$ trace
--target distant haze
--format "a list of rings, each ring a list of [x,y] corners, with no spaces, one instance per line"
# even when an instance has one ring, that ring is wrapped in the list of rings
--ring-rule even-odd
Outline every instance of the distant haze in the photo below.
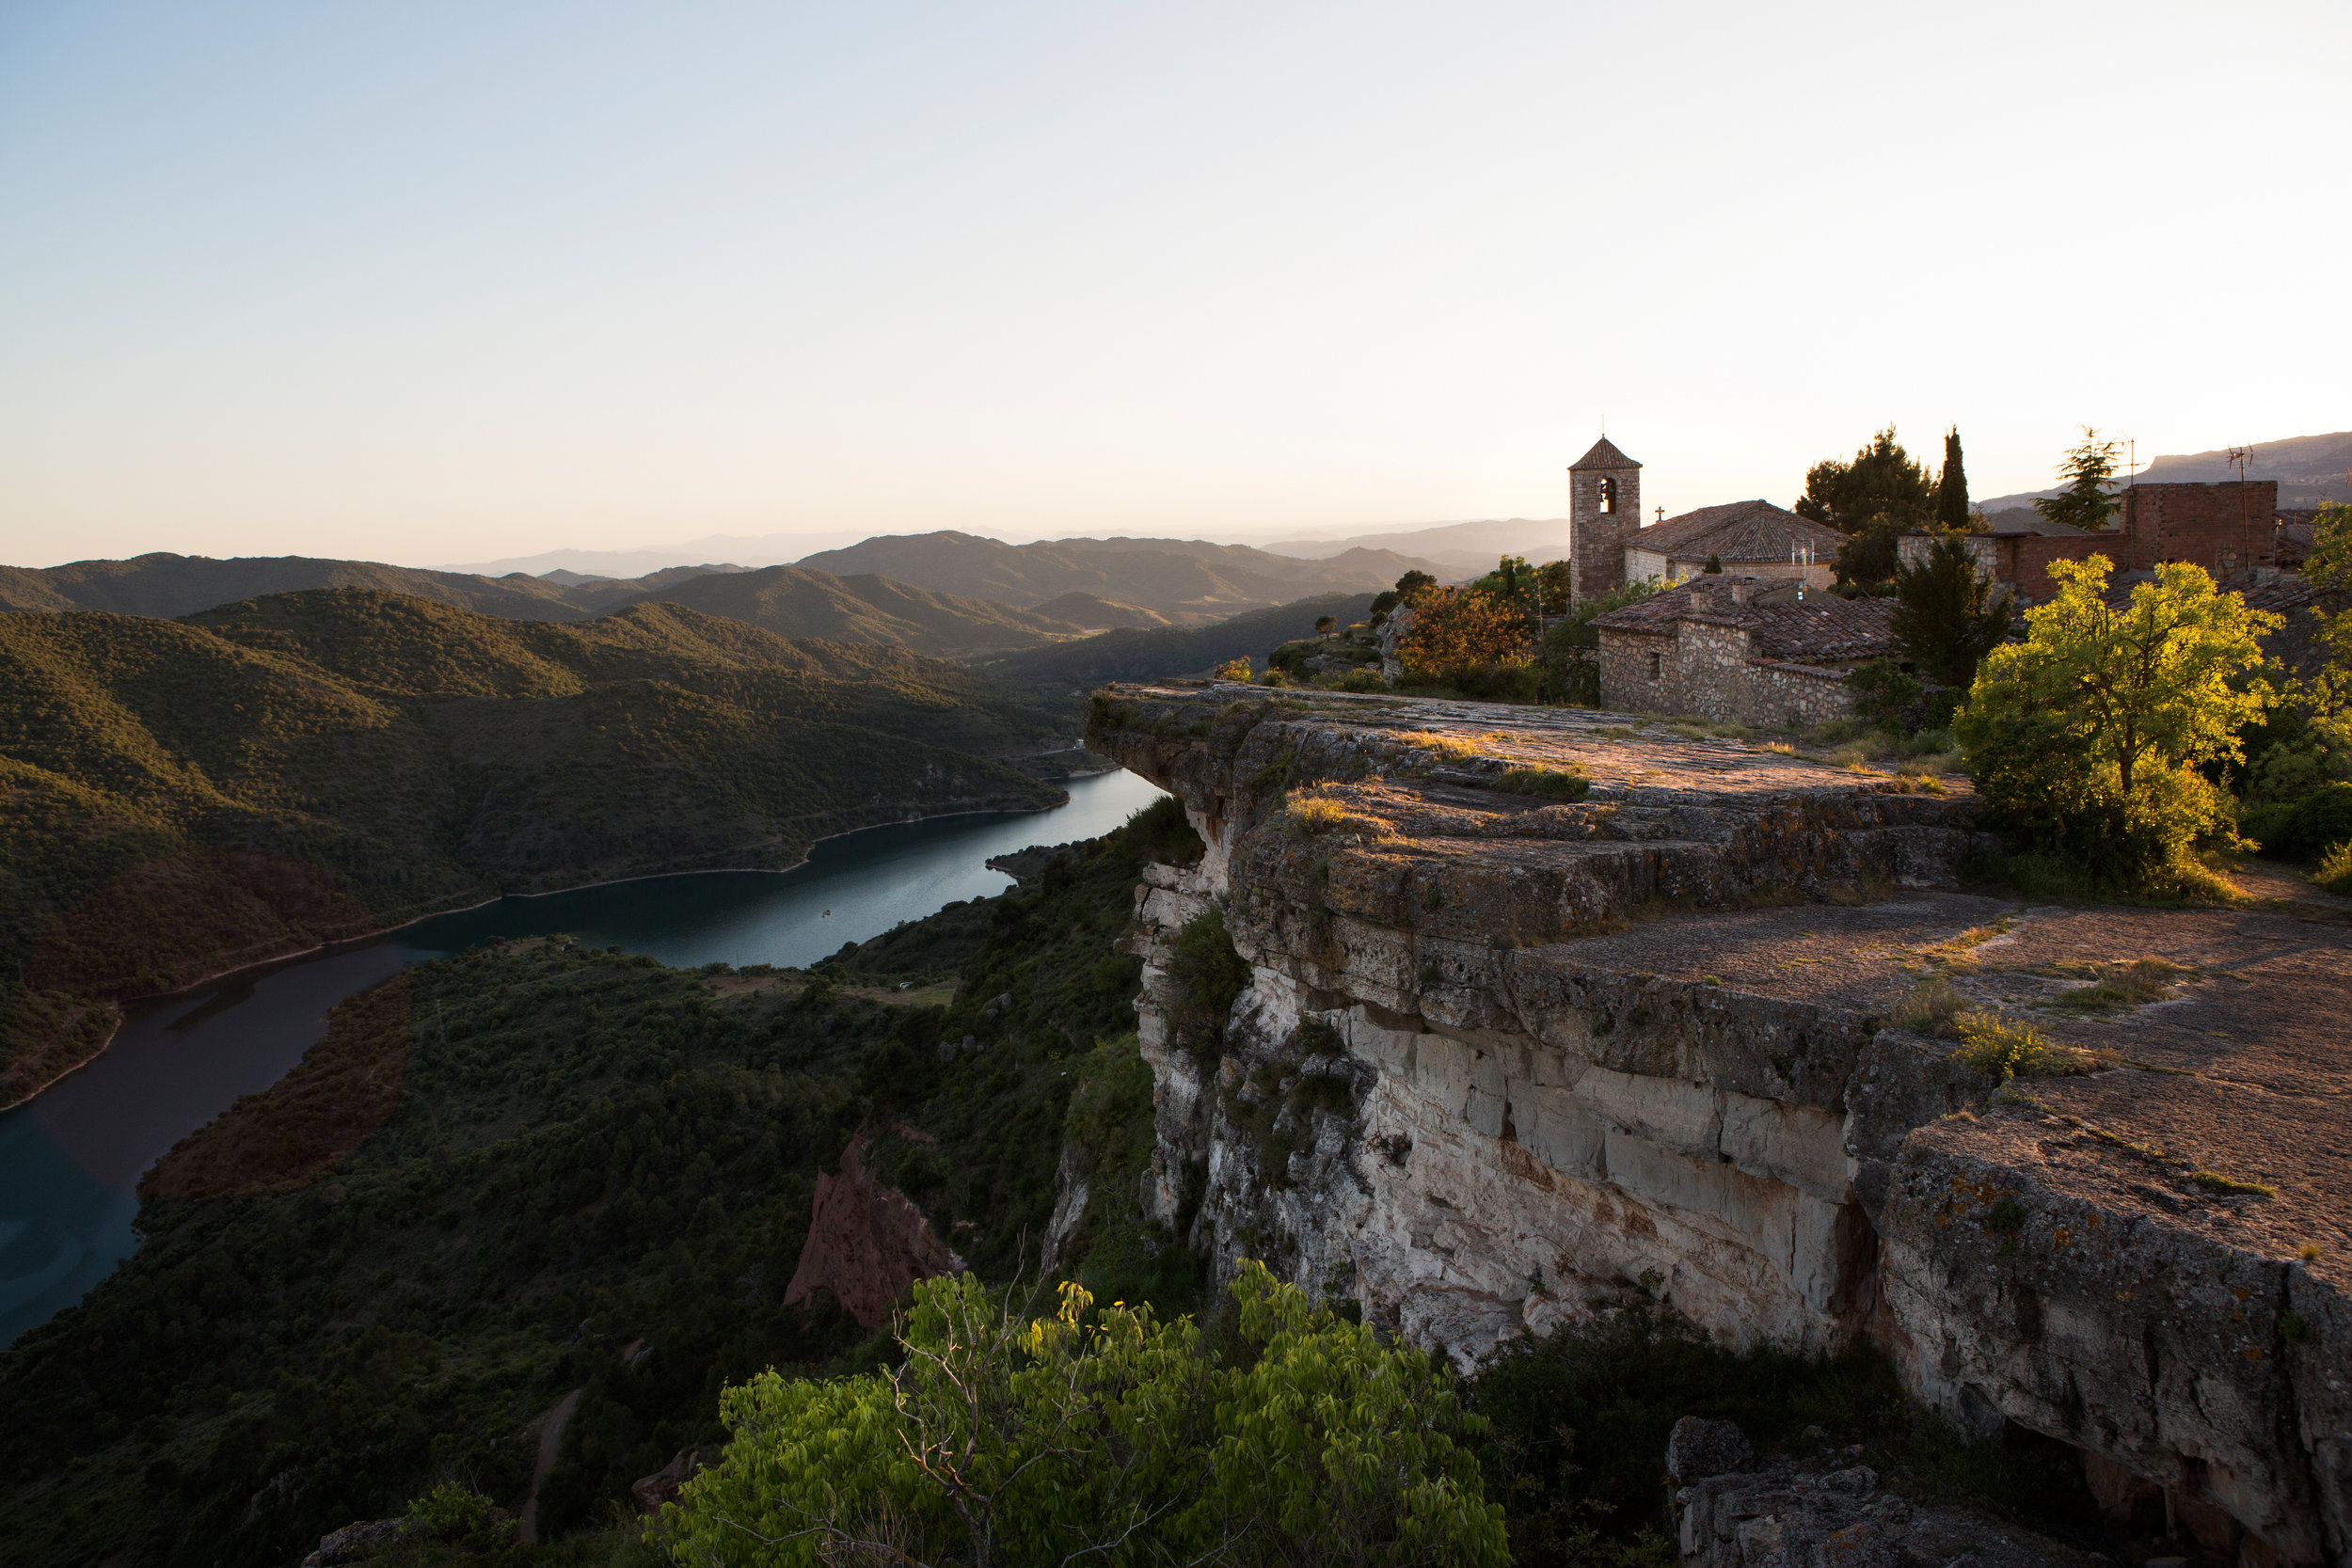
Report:
[[[2352,426],[2352,311],[2339,308],[2352,207],[2324,194],[2352,147],[2344,103],[2352,9],[2338,0],[1936,7],[1526,4],[1190,5],[696,4],[56,4],[0,6],[0,555],[24,565],[151,552],[472,563],[624,551],[599,569],[798,557],[869,536],[952,530],[1017,543],[1081,535],[1273,542],[1565,512],[1566,467],[1602,432],[1645,465],[1644,511],[1797,495],[1808,464],[1851,452],[1889,420],[1931,462],[1955,422],[1983,495],[2042,487],[2081,423],[2132,433],[2144,454]],[[765,552],[705,543],[783,537]]]

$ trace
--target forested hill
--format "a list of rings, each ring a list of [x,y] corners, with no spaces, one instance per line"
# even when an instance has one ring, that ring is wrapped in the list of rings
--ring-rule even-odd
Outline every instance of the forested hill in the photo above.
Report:
[[[1005,697],[987,677],[899,650],[785,640],[755,627],[658,603],[574,626],[502,620],[431,601],[365,590],[327,590],[247,601],[177,622],[95,612],[0,616],[0,1086],[8,1103],[95,1051],[112,1027],[112,999],[175,988],[215,972],[498,895],[691,868],[790,866],[819,836],[922,814],[1051,805],[1062,795],[993,758],[1047,745],[1056,720]]]
[[[458,1477],[513,1511],[533,1494],[540,1538],[608,1533],[476,1562],[651,1563],[612,1523],[637,1511],[628,1488],[689,1447],[718,1453],[720,1386],[771,1366],[815,1371],[870,1366],[883,1349],[843,1359],[866,1332],[820,1293],[804,1308],[786,1300],[810,1226],[815,1184],[862,1132],[870,1170],[914,1199],[971,1266],[994,1282],[1029,1269],[1057,1206],[1057,1163],[1070,1162],[1094,1191],[1067,1231],[1061,1267],[1104,1297],[1193,1306],[1194,1260],[1142,1218],[1140,1180],[1152,1145],[1152,1078],[1133,1042],[1139,960],[1112,951],[1143,863],[1199,855],[1180,809],[1166,801],[1117,833],[1056,854],[1015,894],[950,907],[805,972],[697,972],[536,939],[421,966],[336,1008],[326,1036],[278,1086],[249,1098],[170,1152],[142,1185],[141,1249],[88,1298],[0,1352],[0,1558],[27,1568],[96,1562],[282,1568],[350,1521],[391,1516],[437,1481]],[[533,1485],[541,1418],[575,1392],[550,1469]]]

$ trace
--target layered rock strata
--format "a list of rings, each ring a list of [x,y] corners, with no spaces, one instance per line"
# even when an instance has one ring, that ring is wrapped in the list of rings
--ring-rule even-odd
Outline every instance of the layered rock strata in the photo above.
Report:
[[[1966,888],[1987,851],[1963,784],[1872,776],[1626,715],[1168,687],[1111,689],[1096,698],[1089,745],[1176,793],[1207,847],[1196,866],[1148,868],[1130,945],[1147,960],[1140,1038],[1157,1084],[1158,1137],[1145,1199],[1226,1269],[1245,1255],[1466,1362],[1643,1291],[1733,1341],[1831,1349],[1865,1335],[1885,1346],[1921,1399],[1989,1433],[2012,1421],[2080,1448],[2095,1490],[2120,1519],[2156,1507],[2168,1531],[2249,1563],[2342,1561],[2352,1539],[2352,1415],[2343,1404],[2351,1333],[2337,1259],[2352,1241],[2344,1120],[2352,945],[2336,911],[2288,905],[2234,911],[2029,910]],[[2042,1031],[2041,1064],[2082,1070],[2000,1085],[1950,1037],[1956,1007]],[[1216,912],[1249,976],[1231,1009],[1205,1021],[1180,956],[1179,932]]]

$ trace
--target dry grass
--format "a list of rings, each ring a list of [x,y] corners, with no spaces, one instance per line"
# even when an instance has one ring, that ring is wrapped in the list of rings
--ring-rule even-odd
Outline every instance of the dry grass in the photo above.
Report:
[[[2265,1183],[2238,1180],[2216,1172],[2201,1169],[2191,1173],[2190,1180],[2200,1187],[2215,1194],[2235,1196],[2256,1196],[2266,1198],[2275,1197],[2277,1190],[2275,1186]]]
[[[1795,754],[1796,749],[1792,744],[1783,741],[1763,742],[1757,749],[1763,752],[1785,756]]]
[[[1337,835],[1372,843],[1398,842],[1398,836],[1385,820],[1350,810],[1344,799],[1319,792],[1295,794],[1284,803],[1282,817],[1283,830],[1293,837],[1301,840]]]
[[[1572,765],[1565,769],[1543,767],[1513,768],[1490,781],[1489,787],[1502,792],[1570,800],[1583,800],[1590,789],[1590,778],[1581,768]]]
[[[1407,747],[1432,751],[1442,756],[1457,760],[1471,758],[1480,754],[1481,748],[1473,742],[1454,735],[1424,730],[1396,732],[1397,740]]]
[[[2175,982],[2199,975],[2197,970],[2156,958],[2145,958],[2123,964],[2062,964],[2052,967],[2060,975],[2088,975],[2091,981],[2045,1004],[2052,1011],[2077,1013],[2106,1013],[2127,1010],[2175,996]]]
[[[1966,1006],[1966,1000],[1947,976],[1936,974],[1922,980],[1890,1010],[1889,1020],[1895,1026],[1926,1036],[1952,1036],[1954,1022]]]
[[[1962,752],[1954,750],[1932,752],[1912,758],[1901,765],[1900,772],[1934,776],[1961,773],[1964,771],[1964,760]]]

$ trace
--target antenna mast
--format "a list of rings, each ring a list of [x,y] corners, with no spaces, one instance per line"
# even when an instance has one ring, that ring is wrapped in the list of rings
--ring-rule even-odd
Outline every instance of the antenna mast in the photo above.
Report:
[[[2229,451],[2228,463],[2238,470],[2241,508],[2240,549],[2236,557],[2241,566],[2249,562],[2250,536],[2250,489],[2249,479],[2252,450],[2249,445],[2233,445]]]

